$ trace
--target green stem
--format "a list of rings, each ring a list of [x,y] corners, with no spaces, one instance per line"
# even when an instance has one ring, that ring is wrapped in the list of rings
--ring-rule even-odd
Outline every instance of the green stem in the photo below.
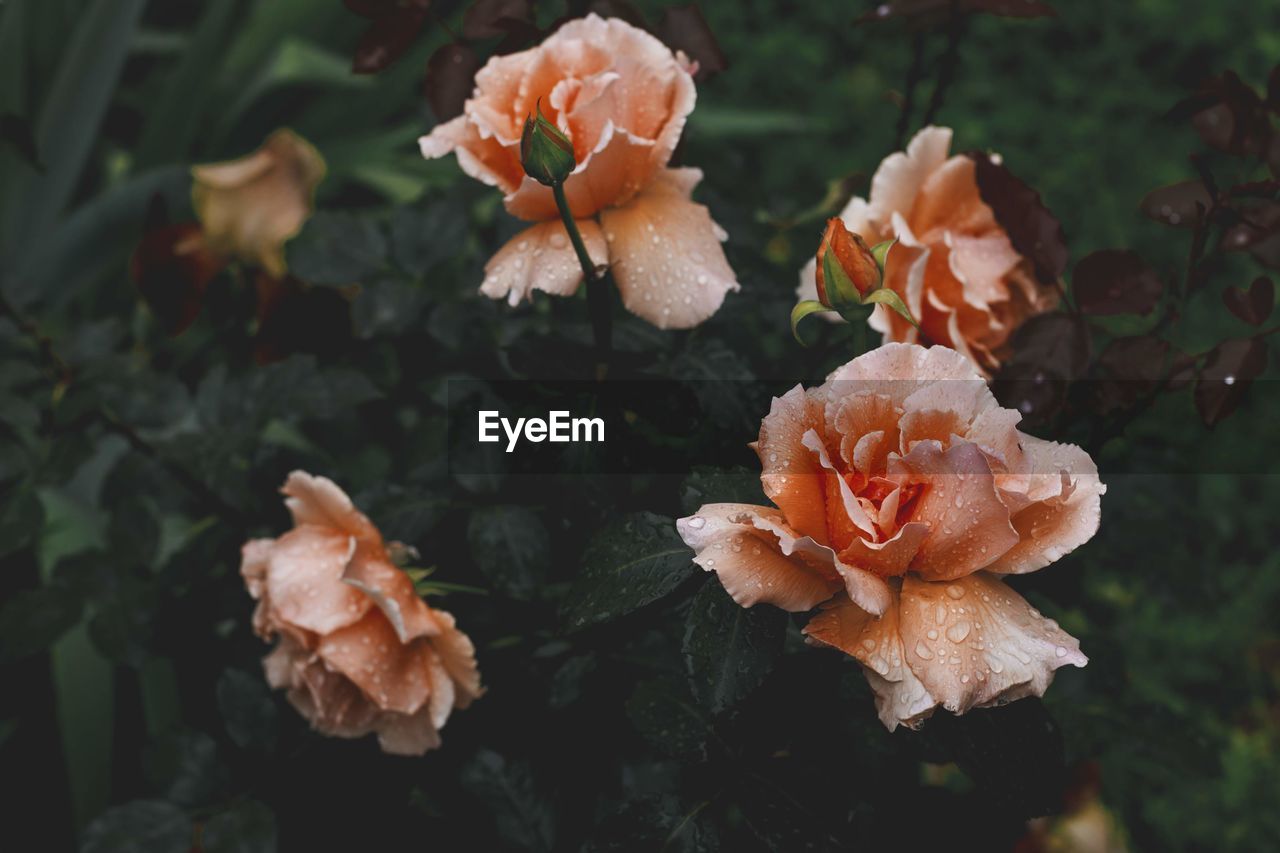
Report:
[[[611,336],[612,314],[609,289],[605,280],[596,273],[595,266],[589,255],[569,206],[562,182],[551,185],[560,215],[583,271],[587,289],[587,300],[597,358],[597,379],[604,379],[607,374],[611,353]]]

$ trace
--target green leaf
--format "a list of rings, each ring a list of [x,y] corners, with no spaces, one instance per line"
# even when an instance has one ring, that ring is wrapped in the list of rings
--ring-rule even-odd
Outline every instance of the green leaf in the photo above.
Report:
[[[9,494],[0,510],[0,557],[5,557],[25,547],[35,540],[43,525],[44,515],[41,503],[34,489],[22,485]]]
[[[275,816],[268,807],[257,801],[250,800],[238,803],[230,809],[213,816],[202,828],[200,850],[204,853],[275,853],[277,846],[277,836]]]
[[[145,122],[134,158],[136,167],[145,167],[164,162],[183,161],[197,131],[201,112],[211,109],[210,97],[217,77],[209,71],[216,66],[232,28],[238,7],[234,2],[208,4],[183,52],[181,61],[165,75],[167,83],[162,94],[145,112]]]
[[[233,742],[241,747],[269,751],[273,748],[276,738],[277,712],[276,705],[270,690],[261,674],[251,674],[235,669],[228,669],[220,676],[216,690],[217,703],[227,731]]]
[[[185,813],[173,804],[158,800],[138,800],[108,810],[93,821],[86,829],[81,840],[80,853],[188,853],[192,846],[192,825]]]
[[[686,514],[696,513],[704,504],[725,502],[734,503],[763,504],[767,502],[762,489],[760,473],[742,467],[726,469],[695,465],[691,474],[683,481],[680,491],[681,505]]]
[[[908,308],[899,295],[892,288],[884,287],[867,294],[863,299],[863,303],[883,304],[900,315],[913,326],[919,328],[917,321],[913,318]]]
[[[525,599],[535,597],[544,586],[550,561],[550,540],[545,526],[534,511],[518,506],[495,506],[478,509],[471,514],[467,534],[473,558],[495,587],[511,597]]]
[[[43,651],[79,622],[82,612],[82,601],[75,592],[60,584],[54,584],[35,589],[19,591],[10,595],[0,611],[0,660],[15,660]]]
[[[767,605],[744,608],[734,602],[716,579],[709,579],[692,601],[687,619],[683,650],[692,690],[699,703],[713,713],[721,713],[731,708],[763,682],[782,652],[787,623],[786,612]]]
[[[129,50],[145,0],[96,0],[79,17],[36,125],[36,143],[46,169],[42,174],[30,169],[21,170],[4,187],[0,256],[6,268],[15,268],[14,258],[24,255],[42,234],[46,234],[67,205],[99,137],[98,130],[110,102]]]
[[[503,757],[490,750],[480,750],[462,770],[461,781],[464,788],[474,796],[482,800],[499,836],[523,850],[553,851],[555,838],[553,820],[554,812],[546,798],[544,790],[537,785],[527,764],[507,762]]]
[[[405,206],[396,211],[391,224],[393,256],[397,264],[410,275],[421,278],[437,263],[455,256],[466,242],[470,223],[464,208],[447,200],[436,199],[431,202]]]
[[[308,283],[322,285],[342,285],[360,282],[380,272],[385,267],[388,253],[388,244],[380,223],[372,216],[340,211],[320,211],[310,218],[300,234],[286,245],[289,272]]]
[[[584,555],[582,568],[562,607],[562,614],[572,631],[623,616],[665,596],[694,574],[692,552],[679,537],[673,519],[645,512],[626,516],[613,522],[592,539]]]
[[[812,314],[831,310],[815,300],[802,300],[791,311],[791,329],[796,341],[803,346],[807,346],[799,334],[798,329],[800,321]]]
[[[686,687],[672,679],[663,678],[643,682],[636,687],[626,704],[627,717],[649,744],[662,754],[673,757],[690,758],[705,758],[706,744],[712,730],[710,720],[689,694]]]
[[[148,747],[144,755],[144,763],[149,780],[159,789],[164,791],[167,799],[175,803],[191,807],[204,806],[219,800],[228,788],[229,776],[227,769],[219,760],[216,743],[208,735],[198,732],[178,732],[163,736]]]

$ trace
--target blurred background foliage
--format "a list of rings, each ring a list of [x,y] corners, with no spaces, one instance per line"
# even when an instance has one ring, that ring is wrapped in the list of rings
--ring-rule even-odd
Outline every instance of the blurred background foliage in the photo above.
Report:
[[[914,35],[902,20],[855,26],[872,3],[702,2],[729,67],[704,82],[678,158],[707,172],[699,196],[729,233],[728,254],[744,286],[709,323],[689,333],[664,333],[617,313],[620,374],[758,380],[702,397],[709,417],[653,428],[688,451],[689,476],[581,474],[532,482],[446,456],[448,380],[580,377],[591,346],[583,301],[541,299],[516,311],[477,296],[483,261],[515,228],[492,191],[462,177],[452,161],[424,162],[414,140],[436,121],[421,84],[428,59],[464,25],[463,3],[437,0],[422,33],[379,75],[351,73],[368,22],[337,0],[4,0],[0,5],[0,294],[0,591],[0,776],[6,791],[2,825],[28,849],[257,851],[407,840],[448,849],[909,849],[932,839],[979,849],[1068,849],[1069,820],[1100,804],[1113,836],[1133,849],[1266,850],[1280,842],[1280,546],[1274,448],[1280,397],[1260,380],[1231,419],[1206,430],[1188,392],[1164,396],[1113,435],[1072,417],[1050,419],[1039,434],[1090,441],[1110,487],[1096,540],[1018,587],[1080,639],[1091,666],[1062,673],[1047,697],[888,735],[875,718],[870,695],[853,661],[801,648],[796,622],[775,612],[738,611],[689,561],[670,521],[707,500],[760,499],[747,449],[770,393],[822,375],[872,343],[860,328],[822,328],[812,349],[796,347],[786,323],[798,271],[830,215],[894,146]],[[1187,153],[1205,148],[1189,123],[1166,113],[1209,76],[1230,68],[1261,91],[1280,56],[1280,9],[1257,3],[1071,0],[1052,18],[970,17],[936,121],[955,128],[957,149],[997,150],[1062,220],[1073,262],[1100,248],[1134,248],[1160,276],[1181,274],[1190,237],[1144,217],[1138,204],[1150,190],[1196,176]],[[441,581],[483,587],[487,595],[450,594],[444,603],[476,641],[489,696],[449,722],[443,750],[416,761],[381,756],[372,743],[320,740],[263,684],[238,565],[240,543],[287,525],[276,488],[298,466],[336,479],[391,537],[416,545]],[[130,281],[127,261],[159,208],[174,222],[191,220],[189,166],[244,155],[282,125],[310,139],[329,164],[314,218],[289,248],[290,269],[306,282],[267,342],[279,358],[265,365],[251,281],[234,266],[210,284],[197,322],[172,338]],[[1222,306],[1224,288],[1247,285],[1259,270],[1234,255],[1182,307],[1172,340],[1190,353],[1251,331]],[[1151,329],[1152,318],[1116,316],[1094,324],[1098,342]],[[709,447],[741,447],[741,468],[694,468]],[[923,39],[927,80],[947,48],[942,28]],[[538,26],[587,6],[539,3]],[[1224,182],[1259,178],[1219,156]],[[636,3],[651,23],[670,3]],[[482,57],[500,45],[497,36],[473,40]]]

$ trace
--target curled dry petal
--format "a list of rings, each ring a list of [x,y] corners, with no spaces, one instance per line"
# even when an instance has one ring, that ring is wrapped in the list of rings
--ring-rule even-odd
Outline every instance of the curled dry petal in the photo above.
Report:
[[[264,660],[264,670],[270,686],[286,690],[290,702],[320,733],[353,738],[376,732],[384,751],[417,755],[440,744],[439,732],[454,707],[464,707],[482,693],[472,644],[448,613],[431,608],[416,593],[411,579],[391,561],[380,533],[334,482],[303,472],[292,472],[282,489],[296,526],[277,539],[255,539],[244,544],[241,572],[250,595],[259,601],[254,616],[255,631],[265,639],[278,638],[277,646]]]
[[[1078,447],[1041,440],[1019,432],[1020,413],[1001,408],[970,361],[953,349],[891,342],[842,366],[817,388],[796,387],[774,401],[754,446],[761,460],[764,491],[778,508],[713,503],[677,523],[681,536],[696,551],[696,562],[716,574],[736,601],[746,607],[762,602],[799,612],[826,603],[805,629],[811,639],[852,653],[865,667],[887,726],[918,722],[939,704],[956,712],[1042,692],[1058,665],[1086,663],[1076,643],[996,579],[997,575],[1030,572],[1050,564],[1090,539],[1098,528],[1103,486],[1090,456]]]
[[[284,244],[299,232],[312,211],[315,190],[327,170],[324,161],[312,145],[290,130],[278,130],[255,152],[235,160],[193,167],[192,204],[203,229],[208,246],[214,251],[263,268],[274,277],[285,273]]]

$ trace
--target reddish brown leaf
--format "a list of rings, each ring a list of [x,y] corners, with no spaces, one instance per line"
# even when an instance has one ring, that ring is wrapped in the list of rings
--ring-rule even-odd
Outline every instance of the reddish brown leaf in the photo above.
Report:
[[[434,52],[428,63],[424,91],[438,121],[446,121],[462,113],[465,102],[473,90],[475,76],[481,66],[480,59],[472,48],[464,44],[451,43],[442,46]]]
[[[1146,315],[1156,306],[1163,291],[1163,284],[1158,275],[1148,267],[1137,253],[1122,248],[1095,251],[1076,264],[1072,280],[1072,291],[1079,309],[1088,315],[1132,314]]]
[[[728,62],[712,30],[698,6],[692,3],[687,5],[668,7],[663,13],[657,29],[657,36],[674,51],[682,51],[697,64],[696,79],[700,81],[707,79],[725,70],[728,66]]]
[[[406,53],[413,44],[426,22],[426,9],[415,6],[402,6],[376,18],[363,35],[354,56],[352,69],[355,74],[372,74],[384,70]]]
[[[1119,338],[1112,341],[1100,355],[1096,365],[1100,376],[1091,389],[1096,409],[1103,414],[1130,406],[1156,389],[1163,376],[1171,347],[1169,343],[1153,336],[1145,335]]]
[[[190,326],[202,309],[206,289],[209,283],[226,264],[226,260],[210,251],[204,241],[202,230],[196,222],[149,229],[135,250],[130,261],[130,275],[147,305],[168,334],[174,337]]]
[[[1211,427],[1222,421],[1238,408],[1250,384],[1267,368],[1267,352],[1265,342],[1258,338],[1228,340],[1215,347],[1208,355],[1195,387],[1194,396],[1196,407],[1204,423]]]
[[[1271,268],[1280,269],[1280,203],[1262,201],[1241,205],[1235,212],[1239,221],[1224,231],[1221,242],[1221,248],[1226,251],[1248,251],[1259,262]]]
[[[1228,309],[1241,320],[1252,325],[1258,326],[1265,322],[1273,311],[1275,300],[1275,291],[1273,282],[1263,275],[1254,280],[1247,291],[1237,287],[1229,287],[1223,293],[1223,300]]]
[[[485,39],[510,35],[514,31],[526,31],[533,28],[534,22],[533,4],[529,0],[477,0],[466,11],[463,21],[463,35],[469,39]]]
[[[978,187],[983,201],[991,207],[997,220],[1006,231],[1015,249],[1032,262],[1037,277],[1042,283],[1051,284],[1059,280],[1067,266],[1068,253],[1061,224],[1043,202],[1039,194],[988,155],[974,151],[968,155],[975,161]]]
[[[1192,124],[1206,144],[1216,149],[1238,156],[1258,156],[1265,151],[1272,134],[1266,104],[1254,89],[1246,84],[1233,72],[1228,71],[1204,81],[1194,94],[1182,101],[1169,112],[1171,117],[1189,116]]]
[[[1032,317],[1014,333],[1011,343],[1012,354],[995,378],[991,388],[1004,406],[1019,409],[1029,424],[1042,423],[1053,417],[1062,407],[1066,399],[1070,383],[1085,374],[1089,361],[1091,342],[1088,327],[1083,318],[1073,314],[1056,312]]]
[[[1201,180],[1190,180],[1153,190],[1145,196],[1140,204],[1141,210],[1149,217],[1161,223],[1177,227],[1193,228],[1201,222],[1213,203],[1210,195]]]
[[[353,340],[349,293],[344,289],[312,286],[291,276],[276,278],[260,271],[255,279],[258,302],[257,308],[258,326],[254,341],[254,358],[260,364],[272,363],[298,352],[329,354],[339,352]]]

